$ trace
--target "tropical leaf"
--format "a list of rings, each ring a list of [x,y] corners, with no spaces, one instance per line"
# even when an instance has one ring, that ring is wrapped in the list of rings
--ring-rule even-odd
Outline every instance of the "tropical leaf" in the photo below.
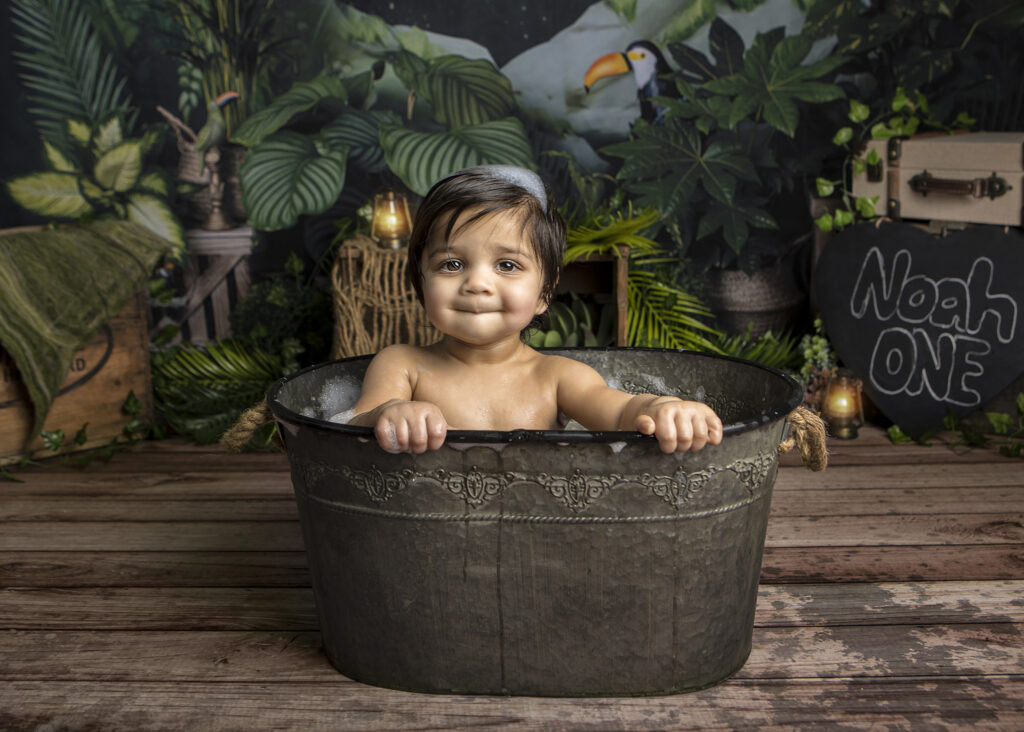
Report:
[[[637,0],[605,0],[606,4],[628,23],[633,23],[636,18],[636,12]]]
[[[53,216],[59,218],[76,218],[90,211],[91,207],[80,191],[77,175],[59,172],[42,172],[14,178],[6,183],[8,190],[14,200],[27,210],[46,216]]]
[[[654,253],[658,248],[657,243],[639,233],[660,221],[660,213],[655,209],[645,209],[634,214],[631,207],[627,213],[603,213],[595,215],[588,221],[573,227],[567,232],[567,247],[563,264],[568,264],[582,257],[612,253],[619,254],[622,247],[627,247],[631,256]]]
[[[729,121],[731,128],[757,110],[765,122],[793,138],[800,118],[796,101],[824,102],[845,97],[843,91],[836,85],[814,81],[841,66],[847,59],[842,56],[832,56],[809,65],[801,65],[811,49],[811,38],[802,35],[786,36],[782,27],[758,34],[743,60],[743,69],[733,74],[706,82],[703,88],[713,93],[734,97]]]
[[[324,212],[336,201],[342,190],[345,180],[347,153],[345,146],[333,143],[325,138],[314,138],[290,131],[279,131],[251,149],[239,172],[243,195],[243,201],[250,223],[256,228],[264,230],[276,230],[293,226],[301,214],[315,214]]]
[[[658,34],[658,40],[665,44],[689,39],[701,28],[711,21],[716,15],[717,0],[692,0],[673,15]]]
[[[536,169],[531,147],[522,124],[518,119],[508,118],[446,132],[434,133],[417,131],[390,125],[381,126],[380,138],[388,165],[410,189],[423,196],[437,180],[453,172],[469,166],[488,164],[507,164]]]
[[[183,227],[166,201],[157,196],[142,192],[133,192],[128,195],[128,201],[124,218],[139,224],[158,236],[170,242],[175,246],[170,255],[177,259],[184,253],[186,246]]]
[[[88,123],[78,119],[70,118],[65,121],[64,129],[71,141],[77,144],[81,148],[87,148],[91,140],[92,134],[91,129]]]
[[[93,142],[96,153],[100,155],[110,150],[124,141],[124,133],[122,129],[120,118],[115,115],[99,125],[93,138]]]
[[[163,173],[159,171],[153,171],[142,175],[137,184],[138,189],[154,193],[163,198],[167,198],[170,193],[170,185],[167,176]]]
[[[770,331],[757,338],[752,337],[752,328],[745,333],[733,335],[722,334],[714,343],[720,353],[751,361],[773,368],[784,370],[793,370],[799,368],[802,358],[798,347],[800,341],[788,331],[777,336]]]
[[[401,125],[401,119],[392,111],[365,111],[350,109],[341,115],[323,129],[323,135],[334,144],[345,144],[348,148],[348,160],[367,172],[378,173],[387,168],[379,136],[380,125]]]
[[[509,80],[488,61],[480,59],[473,60],[455,55],[447,55],[432,60],[414,74],[411,83],[412,88],[432,105],[436,121],[452,129],[479,124],[511,116],[516,110],[515,95]]]
[[[731,204],[738,180],[759,182],[758,175],[748,155],[735,143],[713,142],[704,147],[701,137],[686,121],[670,117],[663,125],[653,126],[641,120],[633,125],[634,139],[604,147],[602,152],[625,159],[617,177],[626,182],[627,188],[640,196],[638,203],[659,209],[665,217],[673,217],[689,204],[699,184],[708,194],[724,203]]]
[[[628,280],[628,301],[627,342],[630,346],[653,347],[720,352],[715,343],[721,336],[721,332],[707,324],[714,318],[709,308],[699,299],[664,281],[652,272],[641,268],[675,261],[668,259],[647,257],[632,260]]]
[[[26,50],[13,52],[21,69],[20,76],[26,87],[32,91],[29,110],[43,136],[52,140],[59,140],[65,132],[65,120],[69,118],[84,119],[90,128],[113,111],[135,116],[130,110],[130,99],[125,90],[125,80],[119,77],[111,56],[103,51],[98,36],[90,22],[83,4],[76,0],[11,0],[10,7],[11,18],[18,32],[17,38]]]
[[[125,192],[134,188],[142,172],[142,151],[140,143],[136,140],[129,140],[118,145],[102,154],[96,162],[94,169],[94,178],[100,186],[118,192]]]
[[[230,138],[232,142],[252,147],[268,136],[276,132],[298,114],[306,111],[325,101],[334,101],[347,104],[348,96],[346,87],[342,80],[330,75],[323,74],[310,81],[297,83],[265,108],[252,115],[235,130]]]
[[[77,172],[77,167],[74,161],[69,158],[58,148],[48,140],[43,139],[44,155],[47,162],[54,171],[61,172]]]

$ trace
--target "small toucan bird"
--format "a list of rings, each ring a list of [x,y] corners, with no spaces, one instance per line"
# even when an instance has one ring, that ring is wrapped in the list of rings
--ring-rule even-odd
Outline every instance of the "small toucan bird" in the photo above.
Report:
[[[678,96],[674,86],[660,77],[672,71],[661,53],[653,43],[645,40],[632,42],[624,53],[610,53],[600,57],[589,67],[584,78],[584,87],[587,92],[600,79],[633,71],[642,118],[653,124],[659,124],[664,121],[665,109],[650,100],[654,97],[663,96]]]
[[[234,91],[226,91],[207,104],[207,119],[196,135],[195,148],[200,160],[200,175],[205,170],[205,155],[208,150],[219,145],[225,141],[227,133],[227,126],[222,109],[229,103],[238,99],[240,95]]]

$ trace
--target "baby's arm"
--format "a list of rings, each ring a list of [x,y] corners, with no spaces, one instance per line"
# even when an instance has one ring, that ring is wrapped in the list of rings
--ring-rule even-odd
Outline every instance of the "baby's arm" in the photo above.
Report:
[[[439,449],[444,442],[447,431],[447,423],[439,408],[432,403],[412,400],[415,357],[410,346],[391,346],[380,351],[371,362],[364,377],[361,396],[352,408],[356,415],[348,424],[374,427],[376,437],[382,448],[390,452],[405,452],[422,453],[428,449]]]
[[[656,437],[662,451],[668,453],[700,450],[706,445],[717,445],[722,441],[723,429],[721,421],[712,409],[700,402],[682,400],[676,397],[645,394],[631,395],[608,386],[595,370],[580,362],[569,359],[557,359],[559,408],[589,430],[635,430]]]

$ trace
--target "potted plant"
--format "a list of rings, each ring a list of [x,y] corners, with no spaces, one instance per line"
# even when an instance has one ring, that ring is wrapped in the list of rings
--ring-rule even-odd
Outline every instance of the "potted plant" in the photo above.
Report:
[[[796,288],[792,259],[795,243],[806,241],[811,230],[807,191],[828,148],[828,138],[806,107],[824,105],[843,98],[842,89],[824,80],[846,60],[838,55],[805,64],[813,43],[807,35],[786,36],[782,27],[757,35],[748,50],[735,30],[719,17],[711,24],[710,39],[713,60],[683,43],[670,44],[669,51],[680,67],[670,75],[680,98],[656,97],[653,101],[664,108],[664,122],[656,125],[639,119],[633,124],[631,139],[602,148],[604,153],[623,160],[617,176],[640,204],[657,207],[675,244],[675,256],[685,257],[698,272],[707,272],[709,300],[729,330],[743,329],[744,320],[729,322],[729,295],[734,294],[745,315],[779,306],[784,314],[799,306],[805,295]],[[776,303],[752,306],[752,298],[765,293]],[[789,286],[792,292],[775,293],[772,286]]]

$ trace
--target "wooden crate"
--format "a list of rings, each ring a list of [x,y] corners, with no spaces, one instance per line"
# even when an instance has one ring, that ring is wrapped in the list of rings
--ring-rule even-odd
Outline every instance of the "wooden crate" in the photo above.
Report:
[[[142,295],[132,299],[120,314],[105,325],[89,343],[75,354],[68,374],[58,395],[53,402],[43,427],[45,431],[64,430],[65,442],[62,450],[82,450],[105,445],[122,435],[124,427],[136,416],[143,420],[152,420],[153,411],[150,372],[146,300]],[[25,452],[25,441],[33,422],[33,414],[26,390],[10,357],[0,348],[0,465],[17,461]],[[143,406],[140,415],[127,415],[121,409],[130,393],[134,393]],[[74,445],[75,434],[86,424],[87,441],[82,445]],[[44,449],[42,437],[36,437],[29,447],[29,452]]]

